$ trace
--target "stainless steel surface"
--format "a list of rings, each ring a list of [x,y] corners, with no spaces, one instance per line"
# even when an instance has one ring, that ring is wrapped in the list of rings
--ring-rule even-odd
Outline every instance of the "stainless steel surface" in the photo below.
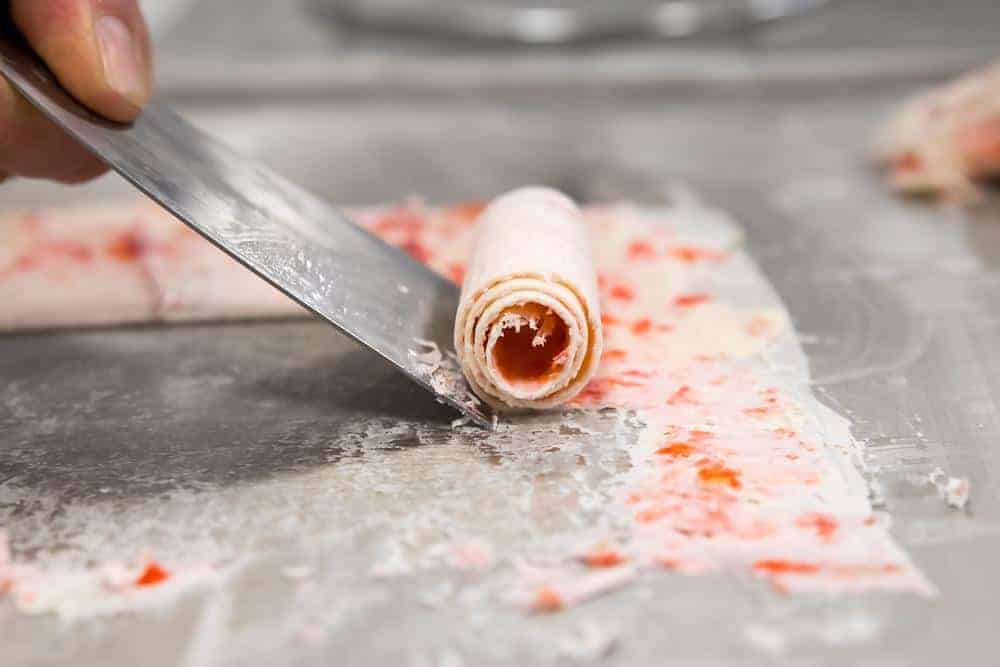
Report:
[[[448,382],[433,382],[426,365],[420,361],[421,341],[431,341],[442,351],[452,349],[452,324],[458,304],[458,288],[398,250],[358,227],[327,202],[262,165],[241,155],[194,127],[164,105],[154,101],[132,125],[120,125],[98,118],[70,97],[35,55],[12,38],[0,39],[0,72],[32,103],[135,186],[233,258],[356,341],[372,349],[414,381],[487,428],[492,422],[491,410],[475,398],[455,371]]]
[[[75,332],[0,338],[0,517],[19,556],[75,563],[125,557],[148,545],[163,559],[192,559],[205,552],[252,559],[216,589],[193,594],[167,609],[66,626],[51,618],[22,617],[0,604],[0,640],[5,665],[413,665],[862,665],[880,667],[994,664],[1000,545],[1000,317],[1000,212],[989,206],[975,211],[898,201],[888,195],[867,162],[867,137],[901,95],[996,56],[997,3],[844,2],[832,24],[799,28],[825,47],[885,44],[874,52],[688,52],[682,58],[693,70],[674,80],[675,60],[583,57],[589,68],[552,89],[558,68],[524,66],[524,81],[489,79],[470,91],[425,80],[382,86],[412,57],[394,56],[369,88],[356,75],[367,56],[354,54],[320,92],[247,110],[245,103],[198,105],[184,81],[167,82],[197,124],[260,156],[320,193],[350,192],[353,203],[378,202],[412,191],[440,201],[483,197],[530,180],[562,187],[585,201],[625,196],[655,200],[666,182],[684,181],[745,225],[751,250],[787,304],[806,345],[820,398],[850,419],[870,465],[878,468],[896,536],[942,592],[939,600],[872,594],[833,599],[777,596],[743,579],[651,573],[630,588],[557,616],[531,617],[492,601],[497,590],[481,587],[477,575],[431,565],[409,576],[383,579],[367,576],[373,561],[457,535],[484,535],[501,548],[528,540],[542,546],[598,517],[608,475],[629,463],[602,445],[616,427],[598,418],[591,433],[558,434],[541,447],[529,447],[515,434],[467,435],[450,431],[447,412],[383,369],[371,370],[371,355],[313,323]],[[921,479],[936,465],[972,481],[971,510],[951,512]],[[105,196],[116,186],[107,180],[91,189],[71,191],[27,184],[0,189],[4,203]],[[607,657],[582,658],[565,648],[595,624],[617,637]],[[282,568],[305,563],[315,571],[304,583],[284,578]],[[234,40],[204,46],[202,54],[254,49]],[[899,44],[922,47],[895,76]],[[222,22],[190,22],[189,31],[219,30]],[[232,3],[207,3],[221,20]],[[932,50],[934,33],[955,48]],[[295,43],[322,51],[320,38]],[[916,34],[895,35],[901,25],[920,28]],[[369,436],[372,422],[392,435]],[[276,13],[288,3],[266,3]]]

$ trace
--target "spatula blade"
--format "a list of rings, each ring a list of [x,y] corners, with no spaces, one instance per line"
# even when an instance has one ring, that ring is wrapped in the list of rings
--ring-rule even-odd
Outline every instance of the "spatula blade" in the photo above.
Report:
[[[126,125],[103,120],[75,101],[57,82],[45,65],[19,39],[0,34],[0,72],[35,106],[144,193],[253,272],[360,343],[370,348],[445,402],[488,428],[493,423],[491,410],[471,393],[447,353],[439,362],[428,347],[445,352],[452,349],[452,327],[460,295],[456,286],[356,225],[332,205],[257,162],[240,155],[154,100],[134,123]]]

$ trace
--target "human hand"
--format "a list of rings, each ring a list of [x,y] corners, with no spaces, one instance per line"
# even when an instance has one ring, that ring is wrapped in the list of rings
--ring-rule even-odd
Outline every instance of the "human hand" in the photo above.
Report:
[[[78,101],[111,120],[126,122],[133,120],[150,97],[153,85],[151,44],[146,24],[135,0],[0,0],[0,21],[12,22],[54,73],[60,82]],[[66,183],[79,183],[93,178],[106,171],[106,166],[45,117],[14,90],[6,80],[0,77],[0,180],[12,175],[34,178],[46,178]]]

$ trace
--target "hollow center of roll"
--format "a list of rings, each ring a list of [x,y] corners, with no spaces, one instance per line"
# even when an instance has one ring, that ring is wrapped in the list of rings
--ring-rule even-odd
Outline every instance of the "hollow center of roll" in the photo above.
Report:
[[[492,351],[494,366],[507,382],[513,386],[536,386],[547,381],[560,372],[568,360],[569,333],[567,324],[549,309],[533,302],[504,309],[498,324],[503,330]]]

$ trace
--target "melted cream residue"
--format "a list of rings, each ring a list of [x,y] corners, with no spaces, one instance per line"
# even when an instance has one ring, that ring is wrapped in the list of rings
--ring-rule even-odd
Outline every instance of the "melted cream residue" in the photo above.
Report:
[[[738,231],[720,232],[718,212],[690,207],[652,212],[626,207],[585,209],[597,253],[605,342],[601,370],[569,407],[590,409],[615,408],[634,412],[643,424],[637,441],[628,449],[633,466],[610,513],[626,515],[629,534],[582,550],[585,554],[567,566],[523,577],[519,601],[542,611],[552,611],[605,590],[585,570],[627,567],[626,577],[611,577],[614,586],[630,578],[635,567],[662,568],[689,574],[731,569],[762,578],[781,591],[901,590],[931,595],[933,588],[890,537],[869,503],[865,484],[850,462],[851,441],[846,430],[824,434],[819,404],[774,369],[769,353],[775,342],[793,334],[780,304],[743,305],[731,299],[745,280],[763,283],[749,259],[734,247],[740,237]],[[446,211],[431,211],[418,226],[392,227],[373,215],[367,224],[404,248],[415,248],[432,269],[459,278],[471,245],[471,220],[458,221]],[[518,311],[503,326],[531,328],[533,344],[550,336],[543,313]]]

